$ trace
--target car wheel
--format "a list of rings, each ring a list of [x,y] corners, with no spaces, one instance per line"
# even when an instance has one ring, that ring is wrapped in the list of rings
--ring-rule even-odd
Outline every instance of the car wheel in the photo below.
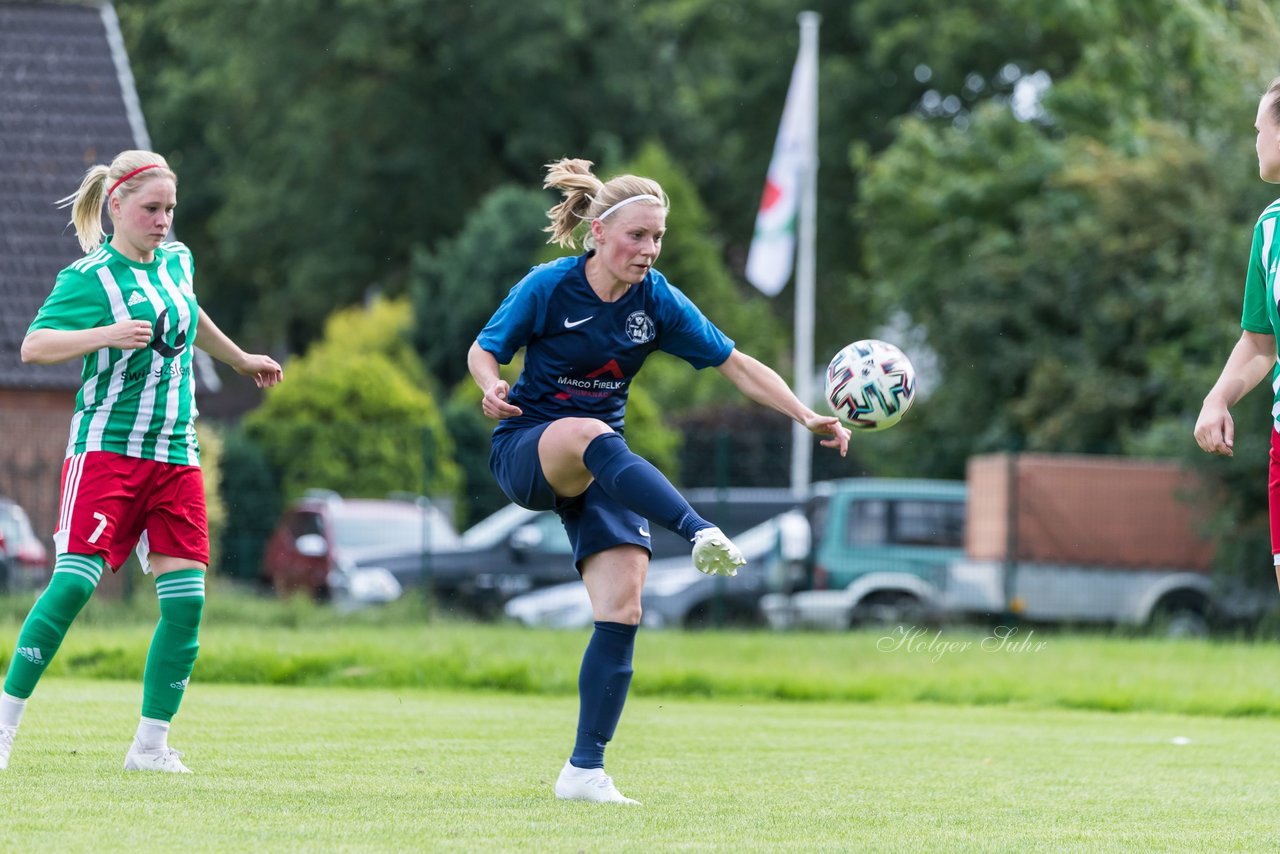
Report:
[[[1210,603],[1204,595],[1190,591],[1178,591],[1164,597],[1155,607],[1148,622],[1148,630],[1153,635],[1175,638],[1194,638],[1205,637],[1210,634],[1210,626],[1208,618]]]
[[[1150,627],[1153,634],[1171,638],[1202,638],[1210,635],[1210,626],[1205,616],[1197,610],[1189,607],[1162,609],[1152,620]]]
[[[898,591],[881,591],[865,596],[851,611],[850,628],[873,627],[911,626],[922,622],[926,614],[922,603],[914,594]]]
[[[504,614],[505,600],[496,596],[485,596],[475,601],[472,609],[477,617],[484,622],[497,622]]]

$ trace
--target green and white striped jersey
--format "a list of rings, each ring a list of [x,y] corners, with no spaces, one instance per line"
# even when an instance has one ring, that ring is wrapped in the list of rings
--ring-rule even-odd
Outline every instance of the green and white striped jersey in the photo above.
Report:
[[[157,248],[153,261],[145,264],[129,260],[111,246],[110,237],[102,247],[62,270],[27,332],[39,329],[78,330],[99,327],[130,319],[147,320],[154,325],[150,346],[137,350],[101,349],[86,355],[66,455],[98,450],[169,463],[199,465],[199,450],[194,427],[197,411],[194,397],[193,350],[198,322],[198,305],[193,288],[194,264],[190,251],[183,243],[167,242]]]

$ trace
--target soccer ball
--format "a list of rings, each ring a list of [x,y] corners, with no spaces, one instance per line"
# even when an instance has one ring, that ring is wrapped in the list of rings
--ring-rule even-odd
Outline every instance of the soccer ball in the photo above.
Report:
[[[886,429],[897,423],[911,406],[916,392],[915,370],[906,355],[897,347],[881,340],[867,339],[849,344],[838,352],[829,363],[826,374],[825,397],[833,412],[854,431],[873,432]]]

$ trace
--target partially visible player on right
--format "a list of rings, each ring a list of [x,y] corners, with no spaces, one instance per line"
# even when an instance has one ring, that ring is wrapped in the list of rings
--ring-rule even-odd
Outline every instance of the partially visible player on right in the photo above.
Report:
[[[1277,310],[1277,270],[1280,266],[1280,244],[1276,229],[1280,221],[1280,198],[1263,210],[1255,226],[1249,264],[1246,273],[1240,338],[1234,347],[1218,379],[1205,398],[1194,429],[1194,436],[1199,446],[1208,453],[1233,456],[1235,427],[1230,409],[1266,377],[1280,375],[1280,368],[1277,364],[1277,341],[1280,336],[1280,315]],[[1256,149],[1261,180],[1273,184],[1280,183],[1280,78],[1275,78],[1261,98],[1255,119]],[[1270,446],[1268,490],[1273,564],[1280,585],[1280,388],[1279,384],[1275,391]]]

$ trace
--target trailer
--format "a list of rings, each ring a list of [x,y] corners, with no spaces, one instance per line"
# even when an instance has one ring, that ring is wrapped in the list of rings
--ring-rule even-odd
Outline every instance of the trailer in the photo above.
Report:
[[[1032,621],[1080,624],[1155,625],[1172,634],[1203,635],[1225,606],[1213,583],[1214,547],[1206,532],[1208,517],[1203,483],[1174,461],[1105,456],[1017,453],[979,455],[968,460],[965,557],[948,565],[942,598],[944,611],[961,615],[1010,615]]]

